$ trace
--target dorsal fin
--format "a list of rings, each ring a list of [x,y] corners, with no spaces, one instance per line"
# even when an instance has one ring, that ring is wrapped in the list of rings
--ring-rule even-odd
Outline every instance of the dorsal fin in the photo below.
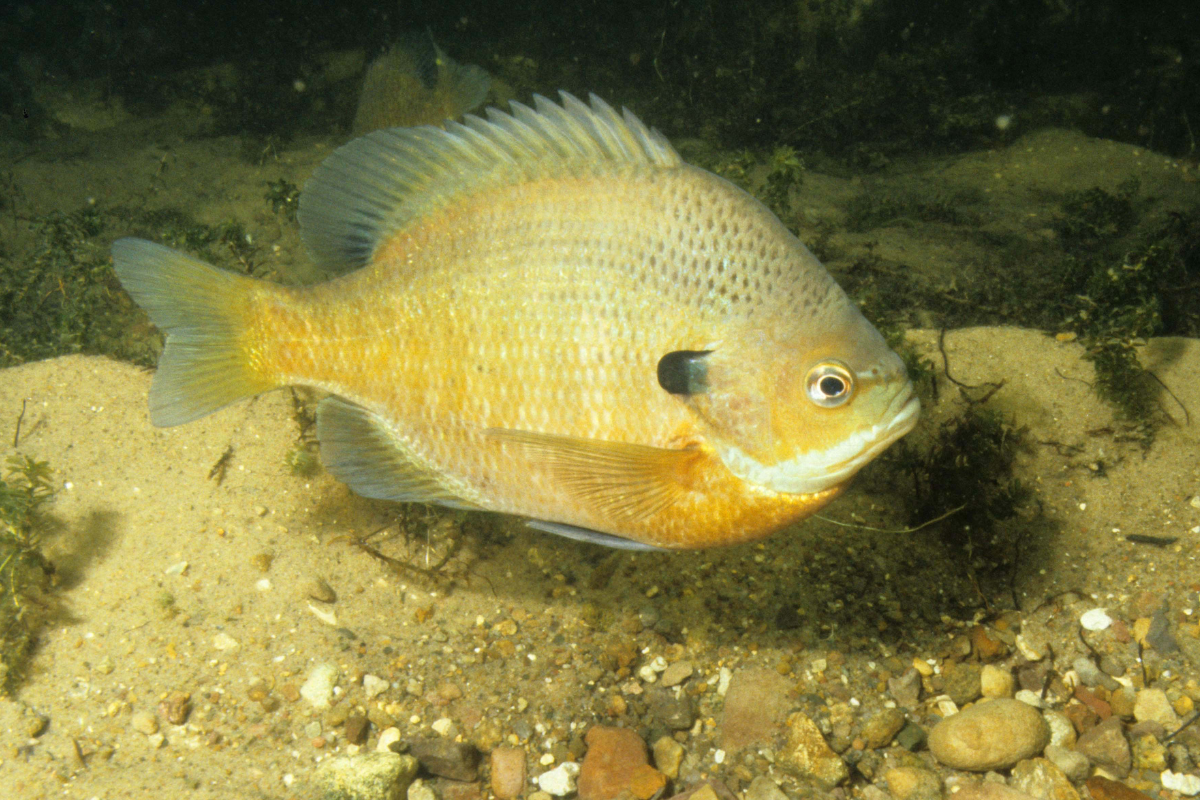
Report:
[[[410,223],[466,194],[554,175],[584,175],[627,165],[674,168],[683,162],[660,132],[648,128],[627,109],[621,114],[593,94],[589,105],[563,91],[561,106],[541,96],[534,96],[534,109],[514,101],[511,114],[487,108],[487,120],[468,114],[463,123],[448,123],[445,130],[431,127],[378,130],[341,147],[318,168],[301,195],[299,211],[302,238],[316,264],[340,273],[368,264],[378,244]]]

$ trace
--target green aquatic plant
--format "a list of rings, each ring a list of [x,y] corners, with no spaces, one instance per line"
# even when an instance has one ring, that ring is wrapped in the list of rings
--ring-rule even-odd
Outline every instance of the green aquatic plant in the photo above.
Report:
[[[39,514],[54,495],[49,465],[26,456],[12,456],[8,460],[4,476],[0,480],[0,694],[12,693],[24,674],[25,663],[35,643],[45,605],[42,598],[52,588],[54,567],[41,550],[42,541],[39,526]]]
[[[282,214],[288,221],[296,222],[300,192],[300,187],[280,177],[279,181],[267,182],[267,191],[263,199],[271,206],[273,213]]]

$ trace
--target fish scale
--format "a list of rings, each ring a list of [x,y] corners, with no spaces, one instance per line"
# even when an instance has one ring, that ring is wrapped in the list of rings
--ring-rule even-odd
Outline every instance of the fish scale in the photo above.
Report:
[[[683,163],[660,135],[593,98],[590,107],[565,94],[561,106],[539,98],[536,106],[431,128],[378,131],[343,147],[321,166],[303,192],[299,216],[303,239],[317,263],[348,273],[323,285],[290,289],[224,273],[154,244],[123,239],[113,246],[117,275],[168,338],[150,399],[155,424],[178,424],[272,387],[302,384],[330,393],[317,410],[322,458],[333,475],[366,496],[519,514],[549,531],[614,546],[692,548],[756,540],[818,509],[840,492],[858,469],[915,424],[918,406],[901,362],[809,251],[757,200],[715,175]],[[660,384],[664,362],[684,371]]]

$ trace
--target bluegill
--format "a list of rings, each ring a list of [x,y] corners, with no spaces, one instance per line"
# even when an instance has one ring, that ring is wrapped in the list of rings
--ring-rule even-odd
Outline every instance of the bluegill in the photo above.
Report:
[[[149,397],[151,420],[160,427],[185,423],[253,394],[298,383],[328,393],[317,409],[321,457],[330,473],[366,497],[504,512],[561,535],[628,548],[698,548],[757,540],[821,508],[841,491],[856,472],[915,425],[920,407],[901,361],[819,262],[768,209],[739,187],[683,161],[662,135],[593,96],[590,105],[564,93],[560,104],[546,99],[435,128],[380,130],[346,144],[320,166],[301,194],[299,213],[302,237],[313,260],[343,276],[309,287],[286,287],[225,272],[157,244],[126,238],[113,244],[114,267],[124,286],[167,337]]]

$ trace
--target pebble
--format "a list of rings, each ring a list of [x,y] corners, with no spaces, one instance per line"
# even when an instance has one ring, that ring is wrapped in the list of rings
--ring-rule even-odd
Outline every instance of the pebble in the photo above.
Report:
[[[648,763],[645,743],[637,733],[630,729],[596,725],[589,730],[585,738],[587,749],[578,777],[578,788],[579,800],[613,800],[623,791],[631,789],[635,769]]]
[[[999,783],[989,782],[978,783],[964,786],[952,796],[955,800],[1040,800]]]
[[[214,636],[212,644],[215,650],[222,651],[230,651],[236,649],[240,646],[237,640],[225,633],[219,633]]]
[[[580,765],[574,762],[563,762],[553,769],[539,775],[536,780],[538,787],[549,795],[557,797],[563,797],[576,791],[576,778],[580,772]]]
[[[1090,759],[1092,763],[1102,767],[1115,776],[1123,778],[1129,774],[1132,763],[1131,750],[1122,730],[1120,719],[1111,716],[1079,737],[1075,748]]]
[[[978,698],[981,693],[981,669],[978,665],[970,664],[959,664],[943,675],[943,682],[944,690],[957,705],[962,706],[967,704]]]
[[[323,710],[329,707],[333,694],[333,689],[338,676],[338,669],[335,665],[328,663],[322,663],[313,667],[306,680],[300,689],[300,695],[310,703],[315,709]]]
[[[1169,730],[1173,730],[1178,726],[1180,721],[1164,691],[1160,689],[1151,688],[1139,690],[1136,695],[1133,713],[1134,718],[1139,722],[1153,721],[1158,723]]]
[[[159,732],[159,723],[155,714],[148,711],[140,711],[134,713],[131,718],[131,725],[137,731],[146,735],[151,735]]]
[[[638,800],[650,800],[660,794],[666,786],[667,780],[666,776],[648,764],[636,766],[631,774],[628,791]]]
[[[390,682],[372,674],[364,674],[362,680],[362,684],[364,692],[368,700],[372,700],[382,693],[390,688]]]
[[[394,727],[388,727],[381,731],[376,747],[376,751],[381,752],[391,752],[392,745],[398,743],[401,739],[401,734],[398,728]]]
[[[430,785],[418,777],[410,784],[406,793],[406,800],[438,800],[438,795]]]
[[[652,748],[653,761],[656,768],[671,780],[678,779],[679,771],[684,755],[684,747],[670,736],[662,736],[654,744]]]
[[[1090,771],[1090,763],[1087,757],[1078,751],[1061,746],[1051,744],[1045,748],[1045,757],[1053,763],[1072,781],[1080,782],[1086,779]]]
[[[1149,796],[1120,782],[1100,776],[1094,776],[1087,780],[1085,784],[1093,800],[1151,800]]]
[[[490,757],[491,769],[491,791],[498,800],[511,800],[520,796],[525,787],[525,754],[522,749],[514,747],[497,747],[491,751]]]
[[[182,725],[186,723],[191,711],[191,694],[180,691],[172,691],[158,705],[159,714],[171,724],[176,725]]]
[[[1160,780],[1164,788],[1177,792],[1182,795],[1190,797],[1200,794],[1200,776],[1173,772],[1165,769],[1160,776]]]
[[[907,721],[902,711],[892,708],[885,708],[869,718],[863,727],[860,735],[867,749],[878,749],[888,746],[905,725]]]
[[[929,770],[917,767],[905,766],[890,769],[884,773],[884,778],[891,796],[897,800],[940,800],[942,796],[941,783],[936,774]]]
[[[1040,754],[1049,741],[1050,733],[1048,725],[1037,710],[1017,700],[1000,699],[977,704],[966,710],[947,718],[934,727],[929,737],[929,749],[940,763],[959,769],[982,772],[1009,768],[1021,760]]]
[[[1083,613],[1080,618],[1080,624],[1085,630],[1092,631],[1101,631],[1106,629],[1112,625],[1112,619],[1104,608],[1096,608]]]
[[[657,723],[670,730],[687,730],[691,728],[695,720],[695,714],[691,698],[688,694],[658,687],[649,687],[645,693],[645,699],[650,714]]]
[[[418,761],[411,756],[389,752],[360,753],[352,756],[337,756],[325,759],[318,764],[313,779],[321,796],[362,800],[403,800],[418,770]]]
[[[745,792],[745,800],[789,800],[787,796],[772,779],[764,775],[759,775],[752,780]]]
[[[456,742],[440,738],[438,739],[417,739],[410,741],[410,752],[429,773],[452,780],[468,782],[476,780],[481,753],[472,743]]]
[[[1052,710],[1043,711],[1043,717],[1046,721],[1050,730],[1050,744],[1061,747],[1070,748],[1076,743],[1077,735],[1075,727],[1070,720],[1064,713]]]
[[[1133,718],[1136,701],[1136,691],[1131,687],[1123,686],[1108,697],[1110,706],[1112,713],[1125,719]]]
[[[694,669],[691,661],[678,661],[669,665],[663,672],[661,676],[661,685],[665,687],[672,687],[678,685],[688,679],[693,673]]]
[[[829,747],[816,724],[803,712],[795,712],[787,720],[788,732],[787,743],[783,750],[777,754],[777,761],[784,769],[801,778],[811,778],[827,790],[849,779],[849,771],[845,762]]]
[[[980,684],[982,696],[992,699],[1005,698],[1011,698],[1014,692],[1015,680],[1011,671],[994,665],[989,664],[982,667],[980,675]]]
[[[726,694],[721,725],[720,746],[727,751],[735,751],[752,744],[765,743],[771,740],[779,729],[783,718],[782,711],[790,705],[788,694],[791,687],[788,681],[776,672],[765,668],[748,668],[739,670],[731,677]]]
[[[1045,758],[1034,758],[1018,762],[1013,768],[1010,782],[1010,786],[1031,796],[1045,800],[1080,800],[1080,796],[1065,773],[1051,761]]]
[[[349,744],[361,745],[366,741],[369,731],[370,724],[368,718],[361,714],[350,714],[344,722],[344,733],[346,740]]]
[[[887,683],[889,693],[899,707],[909,709],[915,709],[918,705],[921,687],[921,675],[915,668],[911,668],[899,676],[889,678]]]

